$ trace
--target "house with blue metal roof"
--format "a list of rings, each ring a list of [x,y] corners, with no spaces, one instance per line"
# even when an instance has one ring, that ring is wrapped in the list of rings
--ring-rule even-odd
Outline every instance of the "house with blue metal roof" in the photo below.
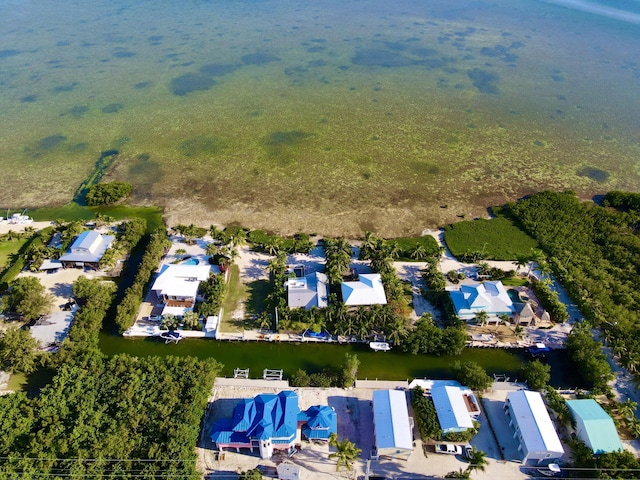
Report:
[[[291,450],[298,436],[298,430],[301,426],[303,434],[310,439],[328,439],[331,433],[337,432],[337,417],[335,411],[327,406],[313,406],[305,412],[301,412],[298,405],[298,395],[292,391],[283,391],[277,394],[261,394],[252,399],[242,399],[234,408],[232,417],[219,420],[214,423],[211,433],[211,439],[219,449],[234,448],[238,451],[242,448],[249,448],[252,452],[256,446],[259,450],[261,458],[270,458],[275,450]]]
[[[594,399],[579,399],[577,400],[567,400],[566,403],[570,410],[576,423],[576,435],[596,454],[607,453],[621,451],[623,447],[612,419],[602,407]]]
[[[311,406],[308,410],[301,412],[298,416],[298,423],[301,427],[302,435],[309,440],[324,440],[328,441],[331,434],[337,432],[337,415],[334,409],[328,406]]]
[[[384,457],[408,459],[413,450],[413,425],[408,413],[406,393],[401,390],[375,390],[373,394],[373,414],[376,457],[384,456]]]
[[[436,385],[431,390],[431,395],[436,411],[437,416],[443,433],[462,432],[474,427],[473,420],[477,418],[480,413],[479,404],[474,394],[468,387],[449,385]]]

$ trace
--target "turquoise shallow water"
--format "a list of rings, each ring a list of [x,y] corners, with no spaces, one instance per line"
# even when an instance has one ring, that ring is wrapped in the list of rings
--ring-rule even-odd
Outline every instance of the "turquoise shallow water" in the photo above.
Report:
[[[616,188],[638,188],[640,77],[638,28],[635,24],[542,1],[384,1],[380,0],[299,2],[291,0],[239,1],[103,1],[69,2],[0,0],[0,167],[0,205],[18,208],[67,202],[105,149],[121,152],[109,177],[133,182],[136,202],[160,204],[184,215],[263,226],[352,233],[373,227],[384,233],[414,232],[427,224],[441,224],[466,213],[543,188],[571,188],[585,195]],[[601,6],[638,11],[635,2],[600,2]]]

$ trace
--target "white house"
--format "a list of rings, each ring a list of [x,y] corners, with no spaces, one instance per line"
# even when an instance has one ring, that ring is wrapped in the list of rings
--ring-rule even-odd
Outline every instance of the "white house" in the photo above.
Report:
[[[359,274],[358,281],[344,282],[341,285],[342,295],[344,303],[348,306],[383,304],[387,304],[386,296],[380,274]]]
[[[474,394],[468,387],[448,385],[442,385],[434,386],[431,390],[431,395],[443,433],[456,432],[461,432],[473,428],[473,420],[477,418],[480,413],[479,404]]]
[[[413,429],[412,420],[409,416],[408,411],[406,393],[401,390],[375,390],[373,396],[374,438],[377,456],[382,456],[394,458],[408,459],[413,449]]]
[[[208,279],[211,272],[210,265],[177,264],[171,264],[169,265],[163,265],[151,288],[156,295],[159,302],[164,304],[163,314],[174,314],[179,316],[195,305],[198,289],[200,282]]]
[[[490,316],[496,317],[503,314],[513,315],[515,311],[512,301],[503,285],[501,281],[490,281],[471,285],[462,285],[458,290],[450,290],[449,293],[458,317],[464,320],[470,320],[476,317],[480,311],[484,311]]]
[[[111,245],[116,238],[111,235],[104,235],[92,230],[81,233],[76,239],[71,246],[68,253],[60,257],[59,261],[64,268],[71,267],[84,267],[99,268],[100,261],[105,252]]]
[[[289,308],[303,308],[309,311],[312,307],[325,308],[328,306],[328,296],[327,277],[324,273],[316,272],[300,278],[294,278],[290,279],[286,282]]]
[[[519,444],[518,450],[523,453],[523,464],[532,463],[540,464],[544,462],[551,462],[560,458],[565,453],[552,421],[548,413],[542,397],[538,392],[520,390],[507,393],[504,410],[510,425],[514,432],[513,437]]]

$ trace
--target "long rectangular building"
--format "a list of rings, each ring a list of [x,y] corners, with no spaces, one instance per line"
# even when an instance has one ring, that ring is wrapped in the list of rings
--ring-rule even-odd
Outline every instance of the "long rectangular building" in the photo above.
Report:
[[[375,444],[378,456],[407,459],[413,450],[413,438],[412,427],[408,412],[406,393],[401,390],[375,390],[373,394],[373,411]]]
[[[518,450],[523,453],[523,464],[534,463],[540,464],[546,461],[550,462],[560,458],[564,453],[562,445],[540,393],[531,391],[521,390],[508,393],[504,406],[505,414],[508,418],[510,427],[515,431],[513,436],[519,443]]]

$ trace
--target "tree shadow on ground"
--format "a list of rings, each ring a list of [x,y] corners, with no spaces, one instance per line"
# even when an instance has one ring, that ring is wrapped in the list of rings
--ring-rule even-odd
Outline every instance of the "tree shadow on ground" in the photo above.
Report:
[[[271,286],[269,281],[265,279],[260,279],[246,284],[247,292],[246,313],[250,318],[263,312],[265,308],[265,298],[271,290]],[[256,322],[252,320],[250,323],[255,324]]]

